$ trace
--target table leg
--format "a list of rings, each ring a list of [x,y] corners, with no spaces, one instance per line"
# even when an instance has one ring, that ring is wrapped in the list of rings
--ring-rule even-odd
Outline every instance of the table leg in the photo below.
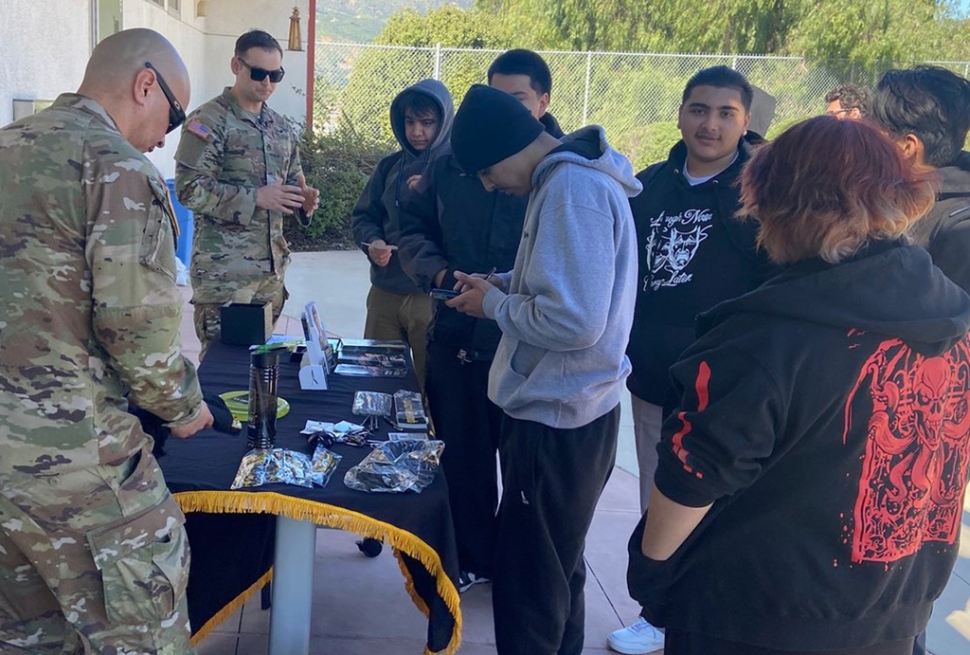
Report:
[[[276,529],[269,642],[269,655],[308,655],[309,649],[313,572],[316,530],[315,523],[278,516]]]

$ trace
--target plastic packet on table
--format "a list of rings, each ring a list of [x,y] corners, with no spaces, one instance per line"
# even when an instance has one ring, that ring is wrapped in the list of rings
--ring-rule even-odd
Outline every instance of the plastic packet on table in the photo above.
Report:
[[[437,440],[421,440],[412,439],[383,443],[376,447],[356,466],[349,470],[344,479],[346,486],[356,490],[377,493],[401,492],[410,491],[420,493],[431,483],[440,464],[440,458],[444,448],[444,442]]]
[[[393,394],[395,424],[401,429],[427,430],[429,423],[427,416],[424,410],[423,400],[420,393],[406,390],[400,390]]]
[[[271,449],[255,449],[248,452],[243,458],[231,487],[233,490],[243,488],[279,483],[312,488],[313,484],[311,461],[307,455],[295,451],[277,448]]]
[[[393,399],[390,394],[378,392],[356,391],[352,408],[353,414],[367,416],[391,416]]]
[[[319,487],[325,487],[342,457],[331,451],[322,444],[318,444],[315,449],[311,461],[311,472],[310,476],[313,483]]]

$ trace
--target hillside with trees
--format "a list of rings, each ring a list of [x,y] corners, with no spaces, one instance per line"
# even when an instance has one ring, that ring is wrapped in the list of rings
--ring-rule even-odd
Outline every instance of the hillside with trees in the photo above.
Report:
[[[447,4],[453,4],[464,9],[470,9],[475,0],[317,0],[317,35],[327,41],[369,43],[381,33],[390,17],[404,10],[412,10],[425,14],[429,11]]]

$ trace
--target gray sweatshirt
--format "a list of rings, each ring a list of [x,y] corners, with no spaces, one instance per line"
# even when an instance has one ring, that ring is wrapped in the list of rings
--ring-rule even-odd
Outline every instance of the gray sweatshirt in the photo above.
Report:
[[[524,227],[513,270],[500,276],[508,293],[496,288],[488,290],[483,303],[484,315],[497,321],[503,335],[490,371],[488,397],[513,418],[534,421],[555,428],[570,429],[586,425],[618,405],[631,366],[625,354],[632,323],[637,279],[636,235],[628,199],[642,190],[627,159],[609,147],[602,127],[589,126],[562,138],[564,148],[553,151],[536,166]]]

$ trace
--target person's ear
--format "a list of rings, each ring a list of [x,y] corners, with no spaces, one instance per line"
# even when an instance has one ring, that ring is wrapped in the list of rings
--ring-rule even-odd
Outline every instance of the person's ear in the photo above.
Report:
[[[233,56],[230,63],[231,71],[234,75],[238,75],[241,69],[241,65],[238,60],[237,57]]]
[[[132,87],[133,97],[136,104],[142,106],[148,103],[148,95],[152,86],[156,84],[156,76],[154,72],[147,68],[143,68],[137,73]]]
[[[541,117],[545,114],[550,101],[550,94],[547,92],[542,94],[539,98],[539,117]]]
[[[915,134],[909,133],[897,141],[897,142],[906,159],[916,164],[923,164],[923,157],[924,147],[920,139]]]

